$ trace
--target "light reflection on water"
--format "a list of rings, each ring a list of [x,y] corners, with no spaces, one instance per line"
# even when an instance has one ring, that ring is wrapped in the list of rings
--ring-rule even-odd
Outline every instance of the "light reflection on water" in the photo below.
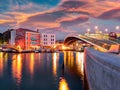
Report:
[[[17,87],[20,87],[22,74],[22,58],[21,54],[15,54],[17,55],[13,55],[12,69],[12,74],[13,78],[16,82]]]
[[[4,75],[3,74],[3,67],[4,69],[3,64],[3,54],[4,53],[0,52],[0,76]]]
[[[53,71],[54,76],[58,75],[57,74],[58,63],[59,57],[59,53],[53,53],[52,56],[53,69]]]
[[[83,58],[80,57],[84,57],[84,53],[82,53],[76,52],[76,64],[79,75],[80,73],[82,77],[83,76],[84,76],[84,62]],[[85,79],[84,78],[84,77],[81,78]]]
[[[59,90],[70,90],[68,86],[68,84],[65,79],[66,78],[61,78],[60,82],[59,83]]]
[[[76,52],[67,51],[69,52],[53,53],[32,53],[20,54],[4,53],[0,53],[0,90],[2,89],[3,90],[59,90],[83,90],[84,75],[83,57],[83,53],[78,52],[74,53]],[[6,86],[7,84],[7,88]]]
[[[33,76],[34,72],[34,53],[32,53],[31,52],[30,57],[29,61],[30,59],[29,65],[30,71],[30,75]]]

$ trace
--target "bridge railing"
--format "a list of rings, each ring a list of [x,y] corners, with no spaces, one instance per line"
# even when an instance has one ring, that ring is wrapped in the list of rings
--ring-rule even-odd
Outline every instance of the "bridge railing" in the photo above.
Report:
[[[14,45],[4,44],[3,43],[2,48],[10,48],[11,49],[18,50],[18,47]]]
[[[109,49],[110,48],[110,44],[109,46],[108,44],[96,39],[83,35],[78,35],[82,38],[84,38],[84,39],[89,41],[93,43],[106,49]]]
[[[85,49],[85,59],[84,63],[85,69],[86,74],[89,85],[90,90],[119,90],[120,88],[120,83],[119,85],[120,79],[120,59],[119,55],[112,54],[108,53],[105,53],[94,50],[90,48],[86,48],[88,49]]]

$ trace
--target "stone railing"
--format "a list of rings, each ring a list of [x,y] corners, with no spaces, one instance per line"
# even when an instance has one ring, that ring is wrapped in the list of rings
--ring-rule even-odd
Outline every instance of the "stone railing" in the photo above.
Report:
[[[120,90],[120,55],[110,54],[112,53],[106,53],[100,52],[90,48],[86,48],[84,53],[85,53],[84,55],[85,59],[84,63],[85,67],[85,71],[86,75],[89,85],[90,90]]]

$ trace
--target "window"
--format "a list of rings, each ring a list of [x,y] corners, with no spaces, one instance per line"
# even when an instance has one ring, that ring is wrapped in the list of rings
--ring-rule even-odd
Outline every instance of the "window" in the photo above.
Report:
[[[31,45],[36,45],[38,43],[34,42],[31,42]]]
[[[48,42],[44,42],[44,45],[48,44],[46,43]]]

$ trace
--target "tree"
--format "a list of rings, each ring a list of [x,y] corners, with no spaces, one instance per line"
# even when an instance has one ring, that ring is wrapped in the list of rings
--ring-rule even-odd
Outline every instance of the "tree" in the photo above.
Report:
[[[0,33],[0,44],[3,44],[3,35],[4,34]]]

